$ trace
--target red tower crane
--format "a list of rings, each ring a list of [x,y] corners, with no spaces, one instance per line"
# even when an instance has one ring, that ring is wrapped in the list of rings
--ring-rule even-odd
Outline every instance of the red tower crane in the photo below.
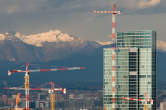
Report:
[[[148,110],[148,101],[152,106],[153,102],[153,99],[149,99],[147,93],[145,93],[144,96],[146,98],[142,99],[139,99],[127,97],[123,97],[120,99],[133,101],[143,102],[144,104],[144,110]]]
[[[54,85],[55,87],[55,83],[51,81],[51,82],[48,83],[51,85],[51,88],[29,88],[29,90],[42,91],[46,91],[50,94],[50,98],[51,110],[55,110],[55,94],[53,93],[58,92],[63,92],[61,93],[66,94],[66,88],[60,88],[62,87],[55,88]],[[3,89],[14,90],[25,90],[25,88],[19,87],[7,87]],[[18,98],[15,100],[20,100]],[[44,108],[44,103],[43,106]]]
[[[55,110],[55,96],[54,92],[57,91],[62,91],[65,95],[66,93],[66,89],[55,89],[54,86],[55,85],[54,82],[49,82],[50,86],[51,84],[51,89],[49,91],[50,96],[51,110]]]
[[[112,110],[115,110],[116,108],[116,66],[117,68],[116,61],[116,22],[115,15],[120,14],[120,11],[117,11],[116,8],[116,4],[114,4],[113,7],[113,11],[96,11],[95,9],[94,13],[101,14],[112,14],[112,68],[111,66],[112,70]],[[105,106],[104,109],[106,109]]]
[[[29,70],[29,67],[30,63],[27,63],[26,66],[26,70],[15,70],[17,69],[13,70],[8,70],[8,75],[12,75],[13,73],[22,72],[20,73],[25,73],[25,77],[24,75],[25,81],[25,93],[26,101],[26,105],[25,109],[28,110],[29,110],[29,74],[33,72],[40,72],[55,71],[61,71],[74,70],[78,70],[85,69],[85,67],[75,67],[61,68],[46,69],[39,69]]]

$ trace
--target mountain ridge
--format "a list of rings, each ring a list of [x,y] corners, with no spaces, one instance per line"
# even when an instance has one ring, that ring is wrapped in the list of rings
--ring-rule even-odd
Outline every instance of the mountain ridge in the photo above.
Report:
[[[73,54],[79,53],[84,54],[88,54],[94,51],[99,47],[101,46],[101,45],[94,41],[82,40],[78,37],[74,37],[70,35],[66,34],[64,34],[60,31],[56,30],[57,31],[50,31],[45,33],[30,35],[26,36],[21,34],[17,32],[10,33],[0,34],[0,52],[1,50],[0,56],[0,60],[14,61],[21,62],[42,62],[61,59],[69,57]],[[38,38],[39,39],[42,38],[39,42]],[[46,39],[45,37],[46,34]]]
[[[80,54],[87,55],[94,52],[95,51],[99,48],[103,46],[111,45],[111,41],[104,41],[106,42],[100,41],[93,41],[83,40],[79,37],[73,36],[69,34],[63,32],[59,30],[49,30],[51,31],[34,34],[26,35],[25,35],[18,32],[7,32],[3,34],[0,34],[0,60],[4,60],[16,62],[44,62],[53,60],[57,60],[61,59],[68,58],[75,54]],[[166,51],[166,42],[157,40],[157,46],[158,50],[165,51]]]
[[[60,81],[58,82],[65,81],[71,82],[74,81],[76,82],[81,81],[85,82],[90,81],[98,82],[102,83],[103,81],[103,48],[111,47],[110,46],[111,42],[91,41],[85,40],[81,40],[81,39],[74,36],[69,35],[74,38],[73,40],[69,41],[70,40],[63,42],[64,41],[51,42],[45,41],[47,42],[42,42],[42,45],[38,46],[34,45],[31,45],[25,42],[22,41],[26,39],[26,36],[22,35],[18,35],[18,33],[7,33],[3,34],[0,34],[0,71],[0,81],[7,80],[13,84],[18,81],[19,82],[24,82],[23,74],[17,74],[16,76],[14,75],[10,77],[7,76],[7,70],[15,69],[16,68],[20,66],[18,65],[25,65],[26,62],[30,62],[33,66],[33,63],[49,65],[53,65],[66,67],[79,66],[84,66],[88,69],[81,71],[77,72],[79,71],[55,72],[58,73],[52,72],[46,73],[48,72],[41,73],[31,74],[31,81],[32,83],[37,82],[42,82],[40,81],[46,82],[51,80]],[[166,83],[165,80],[165,63],[164,59],[166,55],[165,49],[166,47],[166,43],[163,41],[158,41],[157,44],[157,49],[158,47],[157,54],[157,78],[158,82],[162,82]],[[18,38],[22,36],[24,37],[22,38]]]

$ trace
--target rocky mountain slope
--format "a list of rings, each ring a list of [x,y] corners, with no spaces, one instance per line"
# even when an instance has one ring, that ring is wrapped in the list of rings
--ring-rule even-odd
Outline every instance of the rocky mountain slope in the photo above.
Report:
[[[103,78],[103,61],[102,48],[107,47],[111,42],[92,41],[82,40],[78,37],[73,36],[62,32],[58,30],[54,30],[46,32],[37,34],[28,35],[24,35],[20,33],[16,32],[1,34],[0,35],[0,79],[1,81],[5,80],[9,80],[9,82],[24,82],[23,74],[14,75],[9,78],[7,75],[7,70],[14,69],[21,65],[25,65],[25,62],[35,63],[40,64],[62,66],[84,66],[88,68],[83,71],[75,71],[59,72],[58,71],[56,75],[55,72],[50,73],[40,73],[32,74],[31,82],[42,82],[40,81],[46,82],[51,80],[60,81],[79,81],[88,82],[86,81],[102,82]],[[166,47],[166,42],[162,41],[157,41],[157,48],[163,51],[158,51],[157,56],[157,78],[159,82],[165,82],[165,63],[166,51],[165,53]],[[41,66],[36,66],[39,67]]]
[[[58,60],[71,57],[73,54],[77,54],[88,55],[94,52],[98,48],[102,46],[111,44],[111,42],[107,41],[108,42],[94,41],[82,40],[78,37],[73,36],[66,33],[64,33],[59,30],[49,30],[51,31],[36,34],[26,35],[22,34],[18,32],[13,32],[2,34],[0,34],[0,61],[11,61],[16,62],[14,61],[21,62],[42,62],[54,60]],[[166,42],[162,41],[158,41],[157,44],[158,49],[165,51],[166,51]]]
[[[73,54],[79,53],[85,55],[94,52],[97,48],[101,46],[98,42],[94,41],[90,41],[82,40],[78,37],[74,37],[68,34],[62,32],[58,30],[51,30],[51,31],[43,33],[28,35],[21,35],[23,34],[17,32],[15,33],[10,33],[0,34],[0,60],[14,61],[23,62],[29,61],[30,62],[34,62],[39,61],[41,62],[53,60],[57,60],[69,57]]]

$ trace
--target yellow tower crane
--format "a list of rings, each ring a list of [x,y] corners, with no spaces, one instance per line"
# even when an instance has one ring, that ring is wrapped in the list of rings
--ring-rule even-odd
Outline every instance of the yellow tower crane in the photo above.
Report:
[[[56,91],[61,92],[64,94],[66,94],[66,89],[64,88],[65,89],[61,88],[54,88],[55,85],[54,82],[52,82],[52,81],[48,83],[51,85],[51,89],[48,91],[50,95],[50,99],[51,109],[49,110],[55,110],[55,94],[54,94]]]
[[[20,99],[20,93],[17,93],[16,102],[15,110],[16,109],[17,110]]]
[[[27,63],[26,66],[26,70],[15,70],[17,69],[13,70],[8,70],[8,75],[12,75],[14,73],[19,73],[17,72],[25,73],[25,77],[24,75],[25,81],[25,91],[26,103],[25,110],[29,110],[29,74],[33,72],[41,72],[56,71],[63,71],[74,70],[78,70],[85,69],[85,67],[75,67],[63,68],[59,68],[45,69],[39,69],[31,70],[29,69],[30,63]]]
[[[55,110],[55,92],[63,92],[61,93],[66,94],[66,88],[60,88],[62,87],[55,88],[54,85],[55,87],[55,83],[51,81],[51,82],[48,83],[51,85],[51,88],[29,88],[29,90],[38,91],[47,91],[49,93],[50,97],[50,110]],[[25,88],[17,87],[6,87],[3,89],[12,90],[25,90]],[[16,107],[15,108],[16,110],[20,110],[18,107],[19,100],[20,96],[20,93],[17,94],[16,103]],[[44,104],[43,105],[44,107]]]

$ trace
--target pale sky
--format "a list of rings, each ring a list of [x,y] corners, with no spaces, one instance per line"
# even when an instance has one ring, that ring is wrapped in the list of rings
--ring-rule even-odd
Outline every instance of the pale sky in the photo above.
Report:
[[[117,1],[118,9],[122,13],[116,17],[117,25],[117,31],[125,31],[149,29],[158,31],[158,40],[166,41],[166,0],[0,0],[0,33],[10,32],[11,31],[15,31],[20,32],[24,34],[28,34],[44,32],[51,30],[59,29],[63,32],[76,36],[81,37],[81,39],[92,40],[101,40],[105,41],[110,39],[111,29],[111,15],[97,15],[93,13],[92,14],[93,10],[105,10],[109,9],[112,10],[112,4]]]

